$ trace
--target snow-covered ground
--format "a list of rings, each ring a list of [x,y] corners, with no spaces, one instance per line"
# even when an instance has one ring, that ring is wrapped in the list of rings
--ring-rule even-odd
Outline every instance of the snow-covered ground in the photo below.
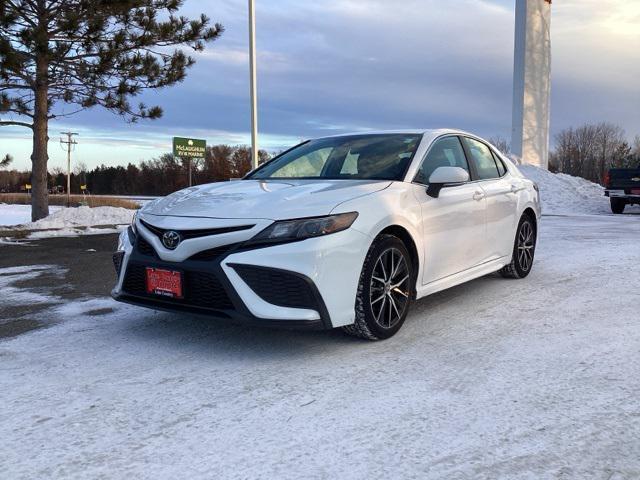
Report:
[[[640,329],[638,306],[640,221],[632,216],[543,217],[535,269],[527,279],[513,282],[492,275],[418,301],[399,335],[387,341],[372,344],[333,333],[309,333],[249,328],[117,304],[106,298],[56,305],[36,315],[62,322],[0,343],[0,478],[128,479],[293,478],[548,479],[640,479]],[[13,279],[5,285],[19,290],[22,276],[37,274],[35,267],[0,273]]]
[[[0,225],[13,226],[20,230],[35,230],[28,238],[42,238],[60,236],[72,236],[84,234],[109,233],[130,224],[134,210],[117,207],[96,207],[92,208],[85,206],[70,208],[51,206],[49,216],[35,222],[30,222],[30,205],[14,205],[0,204]],[[109,226],[114,228],[93,228]]]

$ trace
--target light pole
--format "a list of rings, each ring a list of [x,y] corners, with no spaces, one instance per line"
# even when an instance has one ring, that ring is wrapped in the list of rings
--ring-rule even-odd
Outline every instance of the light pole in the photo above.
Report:
[[[62,139],[60,141],[61,144],[67,144],[67,207],[70,207],[70,184],[71,162],[71,153],[72,145],[76,145],[78,142],[72,139],[72,137],[80,134],[73,132],[61,132],[62,135],[66,135],[67,139],[66,141]]]
[[[249,0],[249,45],[250,67],[250,87],[251,109],[251,160],[253,170],[258,167],[258,129],[257,106],[257,86],[256,63],[255,30],[255,9],[254,0]]]

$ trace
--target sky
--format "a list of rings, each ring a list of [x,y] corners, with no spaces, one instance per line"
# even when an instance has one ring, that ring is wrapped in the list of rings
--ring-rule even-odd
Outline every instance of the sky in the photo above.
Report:
[[[425,128],[447,127],[464,129],[486,137],[510,137],[511,117],[515,1],[511,0],[329,0],[302,2],[295,0],[256,0],[259,109],[259,139],[261,148],[276,151],[315,136],[372,129]],[[171,136],[206,138],[208,143],[248,144],[250,127],[247,0],[187,0],[182,13],[192,17],[203,13],[226,27],[222,37],[194,56],[197,62],[183,83],[165,90],[145,94],[141,99],[149,105],[159,104],[165,109],[163,119],[130,125],[111,113],[95,109],[50,124],[50,168],[66,167],[66,154],[59,142],[59,132],[71,129],[80,134],[72,163],[82,162],[89,166],[125,164],[152,158],[171,150]],[[630,139],[640,132],[640,0],[555,0],[552,7],[552,133],[587,122],[611,121],[623,127]],[[13,154],[16,168],[30,168],[31,133],[29,129],[0,126],[0,155]]]

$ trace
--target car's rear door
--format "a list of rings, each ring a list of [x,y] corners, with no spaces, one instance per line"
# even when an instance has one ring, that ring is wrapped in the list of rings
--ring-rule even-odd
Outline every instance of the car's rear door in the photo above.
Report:
[[[462,137],[462,141],[471,166],[477,177],[477,185],[482,188],[486,196],[486,234],[483,241],[478,243],[478,248],[482,249],[483,262],[494,260],[506,256],[511,255],[517,223],[517,204],[518,186],[516,182],[511,179],[503,162],[492,151],[488,145],[476,139],[468,137]]]
[[[482,189],[472,181],[459,185],[446,187],[441,190],[438,198],[434,198],[426,194],[429,176],[440,166],[455,166],[463,168],[469,172],[469,166],[459,137],[454,135],[437,138],[423,160],[413,183],[422,187],[416,189],[416,194],[421,206],[423,225],[424,264],[422,281],[425,285],[468,269],[480,263],[482,259],[478,247],[478,240],[485,237],[485,215],[486,201]]]

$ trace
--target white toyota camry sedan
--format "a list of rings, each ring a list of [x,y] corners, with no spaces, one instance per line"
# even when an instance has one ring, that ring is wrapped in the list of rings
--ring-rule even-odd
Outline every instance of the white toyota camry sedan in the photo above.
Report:
[[[202,185],[182,190],[143,206],[121,238],[114,259],[118,280],[112,294],[116,300],[156,309],[186,312],[262,325],[327,329],[341,327],[347,332],[371,340],[390,338],[402,327],[413,300],[496,271],[508,278],[525,278],[532,270],[540,211],[538,188],[490,144],[475,135],[455,130],[421,130],[342,135],[306,141],[275,157],[240,180]]]

